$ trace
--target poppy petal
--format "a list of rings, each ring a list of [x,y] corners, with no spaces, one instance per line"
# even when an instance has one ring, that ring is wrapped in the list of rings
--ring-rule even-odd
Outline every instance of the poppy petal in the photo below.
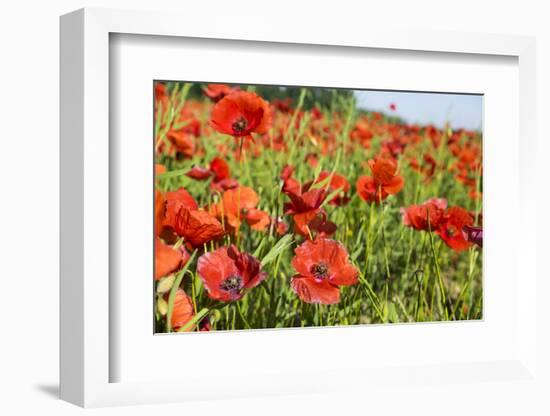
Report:
[[[193,318],[194,314],[194,310],[193,305],[191,299],[182,289],[177,289],[176,295],[172,312],[171,321],[171,325],[174,330],[178,330],[179,328],[183,327]],[[186,333],[194,330],[194,326],[190,326],[192,327],[186,329]]]
[[[181,251],[173,249],[173,247],[165,244],[158,238],[155,241],[155,280],[159,280],[160,278],[169,274],[179,269],[187,261]]]
[[[320,281],[310,278],[297,275],[291,279],[291,286],[294,291],[302,301],[307,303],[328,304],[337,304],[340,300],[340,291],[338,287],[331,285],[327,280]]]

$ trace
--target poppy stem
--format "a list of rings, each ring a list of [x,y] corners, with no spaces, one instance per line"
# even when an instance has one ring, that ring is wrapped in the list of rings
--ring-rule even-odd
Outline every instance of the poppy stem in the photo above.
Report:
[[[208,308],[204,308],[199,312],[188,322],[183,326],[179,328],[177,332],[185,332],[190,328],[191,328],[196,324],[198,329],[198,325],[201,320],[208,314],[209,310]]]
[[[447,306],[447,300],[446,293],[440,270],[438,258],[435,248],[432,230],[431,229],[431,225],[428,219],[429,231],[429,238],[435,269],[437,279],[440,293],[440,300],[443,311],[444,311],[445,319],[449,321],[449,314]]]
[[[472,284],[474,273],[475,265],[478,255],[478,253],[475,247],[470,247],[469,260],[469,264],[468,277],[466,282],[460,292],[455,305],[453,309],[453,315],[457,316],[456,315],[458,308],[460,304],[465,302],[464,298],[468,290]],[[461,315],[462,317],[462,312]]]
[[[253,182],[250,173],[248,162],[246,155],[246,149],[244,149],[244,143],[245,137],[241,137],[239,155],[239,161],[241,168],[241,174],[243,174],[243,171],[248,181],[250,186],[253,186]]]
[[[368,269],[371,249],[372,247],[372,229],[374,221],[374,208],[372,202],[369,209],[369,216],[367,230],[367,241],[365,245],[365,259],[364,274],[367,275],[368,273]]]
[[[318,304],[316,304],[316,309],[318,324],[319,326],[323,326],[323,322],[321,310],[321,306]]]
[[[385,210],[381,202],[380,203],[380,227],[379,229],[381,230],[383,247],[385,267],[387,282],[388,282],[388,284],[391,279],[390,271],[389,266],[389,259],[387,247],[385,228],[385,223],[384,225],[385,217]]]
[[[193,305],[194,314],[197,315],[197,309],[196,294],[195,279],[196,275],[192,275],[191,280],[192,299]],[[199,330],[197,325],[197,331]]]

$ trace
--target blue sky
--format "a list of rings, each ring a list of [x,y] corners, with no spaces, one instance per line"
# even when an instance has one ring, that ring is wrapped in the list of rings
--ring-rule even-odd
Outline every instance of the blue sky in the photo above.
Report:
[[[355,91],[359,108],[394,114],[410,123],[427,124],[433,124],[442,128],[447,120],[453,128],[462,128],[481,131],[483,114],[483,97],[479,95],[447,94],[435,93],[399,92],[387,91]],[[392,102],[397,106],[396,111],[391,111],[389,107]]]

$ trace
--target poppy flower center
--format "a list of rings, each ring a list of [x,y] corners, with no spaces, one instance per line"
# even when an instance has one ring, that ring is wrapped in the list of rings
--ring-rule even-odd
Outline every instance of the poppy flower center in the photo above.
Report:
[[[241,116],[239,119],[232,124],[232,128],[234,132],[234,133],[239,134],[246,130],[248,124],[246,119],[245,118]]]
[[[226,279],[220,283],[220,288],[225,291],[229,291],[228,292],[240,290],[242,287],[242,280],[240,276],[233,275]]]
[[[317,279],[326,279],[328,276],[328,266],[324,263],[318,263],[320,264],[313,265],[311,269],[311,272],[313,276]]]
[[[454,237],[456,233],[456,229],[453,227],[449,227],[448,229],[447,227],[446,233],[448,237]]]

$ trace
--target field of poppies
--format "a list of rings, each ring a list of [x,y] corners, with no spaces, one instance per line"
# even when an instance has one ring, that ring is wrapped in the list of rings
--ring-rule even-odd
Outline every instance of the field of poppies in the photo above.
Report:
[[[482,271],[482,132],[408,124],[395,115],[399,103],[391,104],[385,112],[370,112],[359,108],[353,91],[314,88],[154,82],[155,232],[154,310],[157,333],[481,319],[483,306]]]

